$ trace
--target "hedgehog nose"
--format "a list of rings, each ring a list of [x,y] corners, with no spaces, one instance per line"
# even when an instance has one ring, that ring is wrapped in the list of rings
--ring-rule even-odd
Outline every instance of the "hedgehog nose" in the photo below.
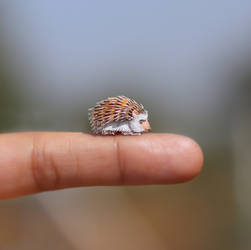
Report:
[[[146,129],[146,132],[151,132],[152,130],[153,129],[150,128]]]
[[[148,121],[145,121],[144,125],[143,123],[144,132],[151,132],[151,130],[152,132],[151,127]]]

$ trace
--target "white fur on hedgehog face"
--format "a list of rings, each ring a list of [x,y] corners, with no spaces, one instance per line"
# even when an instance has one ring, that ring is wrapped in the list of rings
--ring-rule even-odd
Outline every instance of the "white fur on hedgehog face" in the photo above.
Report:
[[[119,132],[131,134],[136,133],[140,133],[144,132],[144,128],[142,126],[140,122],[141,120],[145,120],[144,121],[148,119],[148,113],[146,112],[135,116],[133,120],[129,121],[117,122],[113,122],[109,124],[105,127],[104,126],[103,131],[104,133],[115,132]]]
[[[143,113],[135,116],[133,120],[129,121],[129,127],[131,128],[132,132],[140,133],[144,131],[144,129],[141,124],[140,121],[142,120],[144,121],[148,119],[148,113],[146,112],[147,113]]]

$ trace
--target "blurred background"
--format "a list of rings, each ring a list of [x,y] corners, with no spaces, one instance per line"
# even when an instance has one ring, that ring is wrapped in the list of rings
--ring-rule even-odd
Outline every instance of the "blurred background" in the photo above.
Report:
[[[38,130],[69,131],[89,131],[87,109],[101,99],[115,95],[126,95],[142,103],[149,111],[151,124],[154,132],[180,133],[194,138],[204,150],[205,162],[203,170],[199,177],[189,183],[166,186],[128,187],[105,187],[80,188],[50,192],[0,202],[0,250],[68,249],[171,250],[222,250],[251,250],[251,195],[251,156],[251,110],[251,1],[217,1],[88,1],[40,0],[34,1],[0,0],[0,132]]]

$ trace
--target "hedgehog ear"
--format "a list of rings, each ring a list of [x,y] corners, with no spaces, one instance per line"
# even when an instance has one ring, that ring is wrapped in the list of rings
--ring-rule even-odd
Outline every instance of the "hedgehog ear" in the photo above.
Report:
[[[135,110],[133,110],[132,114],[134,118],[136,115],[138,115],[138,112]]]

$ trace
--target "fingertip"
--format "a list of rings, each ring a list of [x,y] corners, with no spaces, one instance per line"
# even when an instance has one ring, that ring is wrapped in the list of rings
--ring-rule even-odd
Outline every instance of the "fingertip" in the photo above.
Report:
[[[203,158],[202,152],[198,144],[190,138],[185,136],[174,134],[154,134],[150,133],[137,137],[131,138],[128,137],[124,138],[120,137],[121,153],[123,160],[126,179],[128,184],[171,184],[184,182],[190,180],[199,174],[202,168]],[[127,147],[129,143],[130,147]]]
[[[174,177],[174,182],[183,182],[188,181],[196,177],[201,172],[203,164],[203,154],[201,149],[197,142],[196,142],[192,139],[188,137],[179,135],[174,135],[176,136],[175,141],[176,139],[175,146],[175,151],[178,157],[174,157],[175,161],[170,168]]]

